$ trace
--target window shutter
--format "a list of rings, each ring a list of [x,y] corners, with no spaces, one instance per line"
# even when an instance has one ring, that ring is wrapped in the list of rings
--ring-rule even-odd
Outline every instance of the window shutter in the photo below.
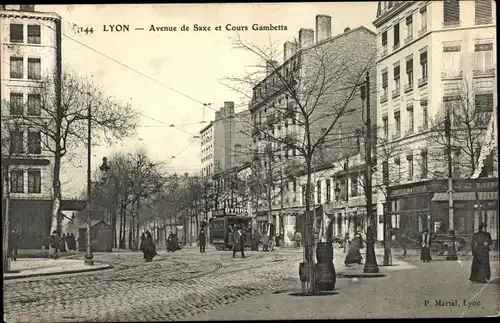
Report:
[[[492,17],[492,1],[490,0],[475,0],[475,20],[491,19]]]
[[[411,59],[407,61],[406,64],[406,72],[408,73],[412,71],[413,71],[413,59]]]
[[[458,22],[460,19],[460,14],[459,1],[457,0],[445,0],[444,3],[444,22]]]
[[[384,88],[388,86],[388,76],[387,72],[383,74],[382,75],[382,84]]]
[[[399,79],[400,75],[400,67],[399,65],[395,67],[394,68],[394,79]]]
[[[427,52],[422,52],[420,55],[420,64],[423,65],[427,63]]]
[[[387,31],[384,31],[382,34],[382,44],[384,47],[387,43]]]

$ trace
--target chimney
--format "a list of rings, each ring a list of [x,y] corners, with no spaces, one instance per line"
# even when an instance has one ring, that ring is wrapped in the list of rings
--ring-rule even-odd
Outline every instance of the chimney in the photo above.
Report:
[[[317,15],[316,18],[316,43],[320,42],[331,37],[331,16],[325,15]]]
[[[301,28],[299,31],[299,44],[301,49],[309,47],[313,45],[314,45],[314,30],[312,29]]]
[[[225,116],[228,117],[234,114],[234,102],[232,101],[225,101],[224,104]]]
[[[348,27],[347,26],[344,30],[344,33],[349,32],[351,29]]]
[[[284,61],[286,61],[296,53],[297,49],[297,43],[295,42],[288,41],[284,43]]]

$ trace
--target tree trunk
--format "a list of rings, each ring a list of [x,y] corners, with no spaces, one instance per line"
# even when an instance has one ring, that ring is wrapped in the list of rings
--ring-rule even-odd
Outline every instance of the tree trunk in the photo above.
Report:
[[[307,181],[306,185],[305,208],[304,231],[304,253],[305,261],[307,265],[307,269],[309,281],[309,285],[307,289],[308,293],[314,292],[315,279],[314,276],[314,251],[312,225],[312,220],[310,208],[311,208],[311,159],[306,156],[306,163]]]
[[[137,210],[135,218],[136,222],[136,227],[135,242],[138,243],[140,234],[139,233],[140,229],[139,218],[140,198],[138,198],[137,201],[137,206],[136,210]]]
[[[3,215],[4,224],[3,237],[3,269],[4,273],[10,271],[10,261],[8,256],[9,244],[10,222],[9,215],[10,209],[9,211],[10,193],[10,182],[9,165],[3,165],[2,176],[2,183],[5,183],[5,203]]]
[[[61,154],[60,137],[58,141],[56,135],[56,144],[54,156],[53,177],[53,183],[52,187],[53,191],[53,201],[51,215],[51,228],[47,235],[54,231],[61,232],[62,219],[60,214],[61,192],[60,181],[61,159],[62,158]],[[60,130],[58,130],[59,138],[60,136]]]

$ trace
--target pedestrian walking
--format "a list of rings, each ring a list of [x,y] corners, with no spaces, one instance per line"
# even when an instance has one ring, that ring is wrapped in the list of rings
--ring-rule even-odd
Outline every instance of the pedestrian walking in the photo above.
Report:
[[[18,247],[19,241],[19,235],[16,231],[14,227],[9,234],[8,255],[9,258],[15,261],[17,260]]]
[[[487,283],[491,277],[491,269],[490,265],[489,256],[490,247],[493,242],[490,233],[486,231],[487,224],[482,222],[479,226],[479,231],[473,235],[472,242],[472,250],[473,258],[469,280],[473,282],[482,283]]]
[[[360,249],[364,247],[363,244],[363,240],[360,233],[355,233],[354,237],[351,242],[348,248],[348,251],[344,262],[346,266],[349,266],[349,264],[355,264],[353,263],[361,264],[363,258],[362,257],[360,251]]]
[[[296,234],[295,238],[296,242],[296,247],[298,248],[302,246],[302,235],[300,231],[297,231]]]
[[[425,229],[422,234],[420,244],[421,242],[421,260],[424,262],[429,262],[432,260],[430,251],[431,241],[431,236],[429,232],[429,229]]]
[[[236,256],[236,254],[239,250],[241,253],[241,257],[245,259],[244,248],[243,233],[241,227],[238,227],[240,228],[234,230],[233,235],[233,258],[237,257]]]
[[[67,251],[66,246],[66,235],[63,233],[61,238],[59,240],[59,251],[61,252],[65,252]]]
[[[146,262],[151,262],[152,260],[157,254],[154,242],[151,233],[148,231],[146,231],[145,236],[143,247],[143,249],[142,249]]]
[[[76,251],[77,249],[76,239],[73,233],[70,233],[71,239],[71,250],[72,250]]]
[[[144,248],[146,237],[145,233],[143,232],[141,235],[140,239],[139,248],[140,251],[144,251]]]
[[[53,259],[57,259],[59,256],[58,252],[59,250],[59,237],[57,231],[53,231],[51,236],[49,238],[49,257]]]
[[[199,234],[198,239],[200,250],[201,253],[205,253],[206,241],[206,239],[205,234],[203,229],[202,228]]]

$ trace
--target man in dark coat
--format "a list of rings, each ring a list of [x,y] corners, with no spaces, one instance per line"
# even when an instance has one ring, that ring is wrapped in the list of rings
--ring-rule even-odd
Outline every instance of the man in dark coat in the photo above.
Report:
[[[432,260],[430,251],[431,241],[431,236],[429,232],[429,229],[425,229],[422,234],[420,239],[421,247],[421,260],[424,262],[429,262]]]
[[[205,234],[203,229],[202,228],[199,234],[198,239],[200,250],[201,253],[205,253],[206,241],[206,239]]]
[[[241,227],[238,227],[240,228],[234,230],[233,235],[233,258],[235,258],[237,251],[240,251],[241,253],[241,257],[245,259],[244,248],[243,233]]]
[[[469,280],[473,282],[482,283],[488,283],[491,276],[491,269],[490,265],[489,256],[490,247],[493,242],[490,233],[486,231],[487,224],[482,222],[479,226],[479,231],[473,235],[472,242],[472,250],[473,258]]]
[[[17,260],[18,247],[19,241],[19,235],[16,231],[15,228],[13,228],[9,236],[8,254],[9,258],[15,261]]]

